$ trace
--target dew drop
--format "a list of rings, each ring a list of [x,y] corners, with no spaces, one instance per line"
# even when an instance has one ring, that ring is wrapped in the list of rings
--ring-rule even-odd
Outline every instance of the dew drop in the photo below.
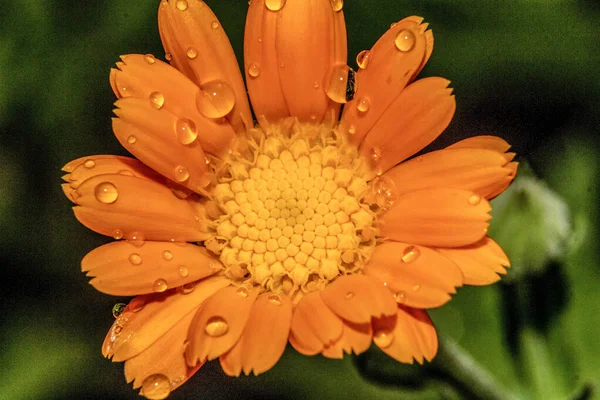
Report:
[[[118,318],[123,312],[127,306],[126,304],[122,303],[117,303],[113,306],[112,310],[112,314],[114,318]]]
[[[421,285],[417,284],[413,286],[412,289],[414,292],[418,292],[421,288]]]
[[[108,204],[112,204],[116,201],[118,197],[118,193],[117,189],[115,185],[109,182],[103,182],[98,184],[95,188],[95,196],[98,201],[102,203]]]
[[[348,300],[352,299],[355,295],[353,292],[347,292],[345,296],[345,299]]]
[[[242,286],[243,287],[238,288],[236,292],[236,294],[240,296],[245,298],[248,297],[248,290],[247,288]]]
[[[280,296],[275,294],[273,294],[269,296],[268,301],[271,304],[278,306],[280,306],[282,303]]]
[[[129,257],[129,262],[133,265],[140,265],[142,262],[142,258],[140,255],[136,253],[132,253]]]
[[[222,317],[216,316],[212,316],[214,317],[209,318],[205,327],[205,333],[212,337],[218,337],[222,336],[226,334],[228,330],[228,323]]]
[[[369,110],[370,106],[370,101],[368,98],[364,97],[358,101],[357,108],[359,112],[365,113]]]
[[[392,332],[380,331],[374,334],[373,340],[377,346],[383,349],[388,348],[392,343],[394,339],[394,336]]]
[[[374,147],[370,149],[370,157],[373,162],[378,162],[381,157],[381,149],[377,148],[378,147]]]
[[[399,31],[396,36],[395,43],[397,49],[403,52],[407,52],[413,49],[415,45],[416,41],[415,35],[412,31],[407,29],[402,29],[404,30]]]
[[[165,99],[163,94],[159,92],[155,91],[156,92],[152,92],[149,96],[149,99],[152,106],[157,109],[161,109],[163,107]]]
[[[115,240],[119,240],[123,238],[123,231],[119,229],[115,229],[112,234],[112,236]]]
[[[348,129],[348,133],[351,135],[354,135],[356,132],[356,127],[354,125],[350,125]]]
[[[186,294],[188,294],[194,291],[195,287],[195,283],[193,282],[182,285],[180,288],[180,292],[185,295]]]
[[[320,86],[319,82],[317,81],[316,80],[313,84],[314,89],[318,89]]]
[[[226,116],[233,108],[235,104],[235,95],[230,85],[224,81],[216,80],[204,84],[200,86],[201,91],[197,98],[197,106],[200,112],[206,117],[215,119]]]
[[[474,206],[480,203],[481,202],[481,198],[479,195],[475,194],[474,194],[470,196],[468,200],[469,204]]]
[[[135,176],[132,171],[126,170],[121,170],[117,172],[117,173],[121,175],[128,176],[132,177]]]
[[[354,71],[346,65],[337,65],[332,68],[329,75],[329,83],[326,89],[327,96],[336,103],[345,103],[353,99],[355,87]]]
[[[390,25],[390,29],[395,27],[397,24],[397,22],[392,22]]]
[[[155,58],[152,54],[146,54],[144,57],[144,59],[147,63],[151,65],[155,63],[156,59]]]
[[[248,68],[248,72],[249,76],[253,78],[257,78],[260,74],[261,73],[261,69],[259,65],[256,63],[251,63]]]
[[[132,299],[129,304],[129,310],[136,313],[142,310],[146,304],[144,299],[142,298],[144,297],[137,297],[133,299]]]
[[[186,0],[177,0],[176,2],[176,6],[178,10],[183,11],[184,11],[188,8],[188,4]]]
[[[144,235],[140,232],[135,231],[130,234],[129,240],[134,246],[139,247],[143,246],[145,238]]]
[[[168,61],[171,61],[172,59],[172,54],[167,52],[165,55],[165,59]]]
[[[373,193],[376,203],[381,209],[386,210],[390,208],[394,203],[396,199],[396,186],[392,180],[384,177],[380,177],[375,180],[373,186]]]
[[[281,10],[284,6],[285,4],[285,0],[265,0],[265,4],[267,8],[268,9],[272,11],[277,11]]]
[[[157,293],[160,293],[166,291],[168,287],[167,282],[163,279],[157,279],[153,284],[153,291]]]
[[[179,118],[176,123],[175,129],[177,136],[179,142],[184,145],[188,145],[194,142],[198,135],[196,126],[194,122],[188,119],[183,118]]]
[[[211,23],[211,27],[214,29],[216,29],[220,26],[219,25],[218,21],[214,21]]]
[[[189,171],[186,166],[182,165],[180,165],[175,168],[174,173],[174,177],[177,182],[184,182],[189,179],[190,173],[189,175]]]
[[[409,246],[404,249],[404,250],[401,258],[404,263],[411,263],[417,260],[419,257],[421,253],[418,247],[414,246]]]
[[[188,276],[189,274],[189,269],[182,265],[181,264],[178,268],[178,272],[180,276],[184,278]]]
[[[343,0],[331,0],[331,4],[334,11],[337,12],[341,11],[344,3]]]
[[[127,142],[132,145],[136,143],[137,139],[135,136],[131,135],[127,138]]]
[[[370,60],[371,54],[370,50],[363,50],[357,55],[356,60],[357,64],[360,69],[363,69],[367,68],[368,63]]]
[[[191,47],[187,49],[186,54],[189,59],[195,59],[197,56],[198,55],[196,50],[193,48]]]
[[[96,164],[94,160],[86,160],[84,164],[84,167],[89,169],[93,168]]]
[[[404,291],[400,291],[396,293],[395,292],[394,297],[397,303],[402,304],[404,304],[406,300],[406,294]]]
[[[169,261],[173,259],[173,255],[170,251],[166,250],[162,252],[162,256],[165,260]]]
[[[149,399],[156,400],[166,399],[170,395],[171,391],[171,384],[169,380],[165,375],[159,374],[154,374],[149,376],[143,380],[141,389],[140,394]]]

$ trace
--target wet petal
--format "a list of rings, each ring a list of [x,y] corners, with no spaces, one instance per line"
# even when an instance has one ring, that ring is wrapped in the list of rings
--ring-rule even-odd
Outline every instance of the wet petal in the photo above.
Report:
[[[193,291],[185,294],[173,290],[156,294],[139,296],[132,300],[124,312],[116,319],[103,344],[103,355],[116,361],[123,361],[131,358],[139,354],[154,343],[187,315],[197,309],[200,304],[220,289],[230,284],[229,280],[219,277],[210,277],[197,283]]]
[[[331,310],[344,319],[357,324],[370,322],[372,317],[379,317],[385,315],[393,315],[396,311],[396,304],[391,294],[383,284],[383,282],[373,277],[358,274],[343,276],[338,278],[334,282],[321,292],[321,296],[323,300]]]
[[[196,205],[192,200],[183,200],[178,198],[166,187],[150,180],[119,174],[108,174],[91,177],[78,187],[75,195],[78,206],[74,208],[75,215],[82,224],[98,233],[109,236],[115,236],[115,232],[120,232],[118,236],[128,239],[138,239],[141,234],[146,240],[167,241],[198,241],[206,239],[209,235],[196,219],[197,214]]]
[[[121,241],[107,244],[97,248],[86,255],[82,261],[82,270],[87,271],[87,275],[94,278],[89,283],[99,291],[116,296],[125,296],[158,292],[181,287],[186,285],[182,290],[193,290],[193,282],[218,272],[222,266],[219,260],[204,248],[193,244],[162,242],[146,242],[141,246],[131,242]]]
[[[188,365],[192,366],[207,360],[213,360],[230,350],[239,339],[246,325],[253,304],[259,292],[258,290],[251,290],[230,286],[219,291],[204,303],[197,312],[190,326],[188,334],[189,345],[186,351],[186,358]]]
[[[450,300],[450,295],[456,292],[455,288],[461,286],[463,282],[463,276],[460,269],[449,259],[441,256],[435,250],[420,246],[403,243],[389,242],[377,246],[364,270],[365,274],[375,277],[386,283],[387,287],[394,295],[397,303],[420,308],[431,308],[441,306]]]
[[[354,101],[350,103],[345,107],[341,122],[342,129],[347,132],[351,126],[355,132],[350,139],[359,144],[409,83],[413,81],[425,64],[431,54],[433,47],[433,35],[431,31],[426,31],[427,24],[421,24],[424,18],[413,16],[404,19],[393,26],[378,40],[370,51],[370,58],[367,67],[359,70],[356,78],[358,83]],[[403,32],[409,32],[408,36],[414,38],[414,42],[408,51],[401,51],[396,45],[396,39]],[[367,111],[361,110],[357,107],[363,99],[368,99],[369,107]]]
[[[468,246],[458,248],[438,249],[441,254],[454,262],[460,269],[464,276],[464,283],[471,285],[487,285],[500,280],[499,274],[506,274],[505,267],[509,267],[510,263],[507,256],[496,242],[486,236],[478,242]]]
[[[478,241],[486,234],[491,216],[487,213],[492,209],[488,202],[472,192],[458,189],[426,189],[405,194],[397,197],[392,207],[382,215],[379,230],[379,235],[395,241],[435,247],[458,247],[465,246]]]
[[[220,357],[221,364],[226,372],[230,375],[238,376],[242,370],[247,376],[252,370],[256,376],[270,369],[277,363],[285,349],[289,335],[293,309],[291,300],[287,296],[265,293],[258,297],[251,310],[249,318],[241,338],[231,351]]]
[[[295,349],[302,354],[307,355],[312,355],[320,353],[325,347],[335,342],[342,335],[343,325],[341,320],[326,304],[318,292],[312,292],[305,295],[299,302],[294,309],[291,325],[291,333],[290,342]]]
[[[122,56],[123,62],[117,64],[119,68],[111,73],[111,82],[118,98],[132,97],[141,101],[136,112],[129,121],[140,129],[149,131],[149,136],[152,132],[158,141],[160,139],[164,142],[163,146],[169,146],[173,149],[189,146],[189,150],[180,150],[176,153],[198,152],[197,147],[201,147],[204,151],[218,156],[226,153],[235,134],[234,130],[226,120],[206,118],[198,109],[198,101],[206,95],[199,87],[176,69],[165,63],[156,59],[150,64],[143,55],[134,54]],[[182,144],[178,141],[177,130],[177,124],[178,120],[191,121],[197,133],[197,140],[187,146]],[[133,151],[133,147],[125,145],[129,136],[121,137],[117,135],[122,144],[145,163],[155,169],[153,165]],[[204,160],[199,155],[197,160]]]
[[[326,357],[331,358],[343,358],[344,353],[349,353],[360,354],[369,349],[372,337],[372,330],[371,323],[357,324],[344,320],[343,323],[344,323],[342,335],[337,341],[323,350],[321,354]]]
[[[215,15],[203,1],[197,0],[187,0],[187,7],[182,10],[178,2],[173,0],[168,2],[163,0],[160,5],[158,12],[159,29],[164,49],[172,57],[171,64],[199,86],[210,82],[219,81],[227,82],[235,95],[235,104],[231,112],[227,114],[227,118],[236,131],[244,130],[243,120],[252,121],[252,118],[244,84],[236,58],[226,33]]]
[[[452,119],[456,105],[455,99],[450,88],[446,88],[450,82],[445,79],[437,77],[429,77],[417,81],[405,88],[400,94],[383,113],[363,140],[360,151],[361,155],[367,160],[373,175],[383,173],[419,151],[436,139],[446,128]]]
[[[188,328],[194,314],[190,313],[178,322],[167,332],[149,347],[137,355],[125,362],[125,375],[127,382],[133,382],[134,389],[141,387],[144,381],[149,377],[158,375],[166,377],[171,391],[182,385],[202,366],[201,364],[192,369],[186,365],[184,354],[186,337]]]

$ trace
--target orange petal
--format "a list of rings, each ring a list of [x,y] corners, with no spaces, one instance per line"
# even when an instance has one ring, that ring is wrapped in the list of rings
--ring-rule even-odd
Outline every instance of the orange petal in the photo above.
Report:
[[[507,270],[503,267],[509,267],[510,263],[506,255],[497,243],[487,236],[478,242],[464,247],[448,249],[437,249],[441,254],[454,262],[460,269],[464,276],[464,283],[471,285],[487,285],[500,280],[499,274],[505,274]]]
[[[391,209],[382,215],[379,236],[386,237],[392,240],[428,246],[441,247],[458,247],[465,246],[478,241],[486,234],[491,216],[487,213],[492,209],[488,202],[472,192],[458,189],[429,189],[412,192],[397,197]]]
[[[230,280],[219,277],[211,277],[198,282],[193,291],[184,294],[173,290],[156,294],[139,296],[132,300],[124,312],[116,319],[103,344],[103,355],[116,361],[122,361],[127,360],[139,354],[154,343],[187,315],[197,309],[200,304],[220,289],[230,284]]]
[[[412,82],[431,54],[433,46],[433,34],[429,31],[425,31],[427,24],[420,25],[424,18],[414,16],[406,18],[392,26],[375,44],[370,51],[369,61],[365,69],[359,69],[357,76],[357,89],[355,95],[355,100],[347,105],[344,109],[340,127],[347,133],[352,126],[352,133],[351,140],[355,143],[359,144],[409,83]],[[406,31],[415,38],[414,45],[409,51],[400,51],[395,43],[397,36]],[[368,101],[369,106],[367,111],[360,111],[357,106],[364,100]]]
[[[249,318],[241,338],[231,351],[220,357],[221,365],[232,366],[223,368],[230,375],[238,376],[242,369],[247,376],[252,370],[255,375],[265,372],[275,365],[285,350],[289,335],[293,308],[291,300],[286,296],[266,293],[259,296],[251,310]]]
[[[490,190],[503,181],[513,172],[508,168],[504,168],[506,161],[502,153],[490,150],[474,148],[449,149],[431,152],[402,163],[388,171],[381,179],[398,195],[418,190],[442,187],[468,190],[476,193],[486,198],[494,193]]]
[[[504,167],[510,171],[508,176],[500,180],[494,182],[484,189],[490,194],[488,194],[488,199],[492,199],[504,191],[510,184],[514,179],[517,173],[518,166],[518,162],[510,162]]]
[[[94,277],[89,283],[99,291],[116,296],[125,296],[151,293],[184,286],[182,290],[189,290],[193,288],[193,282],[211,275],[219,271],[222,266],[219,260],[210,253],[203,247],[190,244],[177,244],[169,242],[146,242],[141,246],[125,241],[120,241],[107,244],[97,248],[86,255],[82,261],[82,270],[87,272],[88,276]]]
[[[385,315],[392,315],[395,313],[396,305],[391,293],[387,290],[382,281],[370,276],[356,274],[338,277],[334,282],[321,292],[321,296],[323,300],[328,307],[339,316],[348,321],[359,324],[371,322],[371,317],[379,317]]]
[[[386,282],[387,287],[393,292],[397,302],[413,307],[424,308],[439,307],[451,299],[449,293],[455,293],[455,287],[462,286],[463,276],[460,269],[451,261],[432,249],[425,247],[401,243],[389,242],[377,246],[364,270],[365,274],[376,277],[382,281]]]
[[[166,142],[172,143],[172,148],[191,146],[192,150],[199,146],[194,144],[184,145],[179,142],[178,134],[183,128],[177,125],[178,121],[188,123],[197,133],[197,141],[205,151],[218,156],[226,153],[235,134],[234,130],[226,120],[208,118],[199,111],[197,102],[205,97],[205,93],[184,75],[169,65],[156,59],[150,64],[147,56],[133,54],[120,57],[124,62],[117,64],[120,69],[111,73],[111,79],[118,98],[133,97],[144,102],[141,114],[133,122],[143,128],[149,130],[162,138]],[[152,167],[144,158],[138,157],[148,165]],[[157,125],[161,125],[163,129],[159,131]],[[205,159],[198,157],[200,161]]]
[[[447,147],[447,149],[468,148],[474,148],[485,149],[494,151],[502,153],[506,152],[511,147],[509,143],[502,139],[498,137],[489,135],[482,135],[468,138],[455,143]]]
[[[372,330],[371,323],[357,324],[344,320],[343,323],[344,323],[342,335],[337,341],[323,350],[321,354],[326,357],[331,358],[343,358],[344,352],[349,354],[351,353],[360,354],[369,349],[372,337]]]
[[[166,378],[163,384],[168,384],[171,392],[187,381],[202,365],[191,368],[187,366],[184,355],[186,334],[190,323],[193,317],[194,313],[190,313],[178,322],[167,332],[148,348],[125,362],[125,375],[127,382],[133,381],[133,385],[134,389],[140,387],[147,378],[158,375]]]
[[[213,12],[202,0],[187,0],[187,7],[182,10],[181,2],[162,0],[158,12],[159,30],[164,49],[171,57],[171,64],[199,86],[216,81],[224,81],[231,87],[235,98],[235,105],[227,117],[236,131],[244,130],[243,119],[252,122],[252,118],[244,84],[236,58],[227,35]]]
[[[230,350],[239,339],[246,325],[253,304],[260,290],[248,290],[243,287],[238,288],[231,286],[220,290],[204,303],[197,312],[190,326],[188,334],[189,345],[186,351],[186,358],[188,365],[194,366],[199,362],[215,359]]]
[[[455,100],[451,89],[447,88],[450,82],[445,79],[437,77],[431,77],[419,80],[405,88],[400,94],[383,113],[366,136],[361,146],[360,153],[367,160],[374,173],[381,174],[422,149],[438,137],[445,129],[452,119],[456,106]]]
[[[143,236],[146,240],[166,241],[198,241],[205,240],[209,235],[203,231],[201,225],[196,219],[196,212],[193,200],[182,200],[176,197],[168,188],[152,181],[136,177],[118,174],[107,174],[91,177],[78,187],[76,191],[76,201],[79,206],[74,208],[75,214],[79,221],[87,227],[103,235],[114,236],[118,235],[129,240]]]
[[[312,292],[305,295],[298,303],[294,309],[291,325],[291,333],[290,342],[295,349],[302,354],[307,355],[312,355],[320,353],[324,348],[339,339],[342,334],[343,324],[341,320],[326,304],[318,292]]]
[[[373,322],[374,333],[373,338],[374,343],[382,350],[391,357],[402,363],[413,363],[413,359],[422,364],[424,359],[431,361],[437,352],[438,342],[436,331],[430,319],[424,310],[400,306],[398,310],[396,318],[389,318],[377,320]]]

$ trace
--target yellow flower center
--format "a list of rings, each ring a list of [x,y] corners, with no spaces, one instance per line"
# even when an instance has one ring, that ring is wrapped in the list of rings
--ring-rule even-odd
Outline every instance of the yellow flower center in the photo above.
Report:
[[[215,236],[205,242],[207,248],[220,256],[227,276],[241,285],[262,286],[265,290],[292,295],[297,292],[308,292],[322,289],[338,276],[360,272],[375,246],[374,223],[376,214],[362,201],[368,189],[357,149],[334,127],[324,125],[314,126],[289,120],[279,125],[272,125],[265,130],[259,127],[250,130],[247,137],[240,139],[237,148],[242,150],[232,152],[221,169],[228,172],[221,173],[211,195],[225,213],[215,221]]]

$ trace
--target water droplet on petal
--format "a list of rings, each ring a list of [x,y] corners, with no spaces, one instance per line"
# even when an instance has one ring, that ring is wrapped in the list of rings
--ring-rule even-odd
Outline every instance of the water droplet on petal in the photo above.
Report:
[[[156,92],[152,92],[149,96],[149,99],[152,106],[157,109],[161,109],[163,107],[165,100],[164,96],[162,93],[158,92],[154,91]]]
[[[268,299],[269,303],[274,304],[272,305],[280,306],[282,303],[280,296],[275,294],[271,294]]]
[[[189,274],[189,269],[182,265],[181,264],[178,268],[179,275],[184,278],[188,276]]]
[[[397,49],[403,52],[407,52],[413,49],[415,45],[416,41],[416,37],[412,31],[407,29],[402,29],[404,30],[399,31],[396,36],[395,43]]]
[[[248,68],[248,73],[250,77],[255,78],[259,76],[261,72],[261,70],[260,66],[256,63],[251,63]]]
[[[118,197],[118,193],[117,189],[115,185],[109,182],[103,182],[98,184],[95,188],[95,196],[98,201],[102,203],[108,204],[112,204],[116,201]]]
[[[414,246],[409,246],[404,249],[404,250],[401,258],[404,263],[411,263],[417,260],[419,257],[421,253],[418,247]]]
[[[245,298],[248,297],[248,289],[245,287],[241,287],[237,289],[236,294],[240,296]]]
[[[135,176],[132,171],[126,170],[121,170],[117,172],[117,173],[121,175],[128,176],[132,177]]]
[[[177,136],[179,142],[184,145],[188,145],[194,142],[198,135],[196,126],[194,122],[188,119],[179,118],[176,123],[175,129]]]
[[[392,343],[394,339],[394,336],[392,332],[381,331],[374,333],[373,340],[377,346],[383,349],[389,347]]]
[[[337,65],[332,68],[329,77],[329,83],[326,90],[328,97],[336,103],[345,103],[351,100],[354,96],[355,86],[354,71],[346,65]]]
[[[147,54],[144,56],[144,60],[149,64],[154,64],[156,60],[154,56],[151,54]]]
[[[481,198],[479,195],[475,194],[474,194],[469,197],[468,201],[470,205],[474,205],[474,206],[480,203],[481,202]]]
[[[144,379],[141,389],[140,394],[149,399],[156,400],[166,399],[170,395],[171,391],[171,384],[169,380],[165,375],[159,374],[154,374]]]
[[[193,48],[191,47],[187,49],[186,54],[189,59],[195,59],[197,56],[198,55],[196,50]]]
[[[119,240],[123,238],[123,231],[119,229],[115,229],[112,234],[112,236],[115,240]]]
[[[284,6],[285,4],[285,0],[265,0],[265,4],[267,8],[268,9],[272,11],[277,11],[281,10]]]
[[[356,132],[356,127],[354,125],[350,125],[348,129],[348,133],[351,135],[354,135]]]
[[[157,279],[153,284],[153,291],[157,293],[163,292],[167,290],[168,286],[166,281],[163,279]]]
[[[345,299],[349,300],[353,298],[355,294],[352,292],[347,292],[345,296]]]
[[[126,304],[122,303],[117,303],[113,306],[112,310],[112,314],[114,318],[116,318],[120,316],[127,306]]]
[[[146,303],[143,297],[137,297],[133,299],[132,299],[129,304],[128,306],[129,310],[136,313],[142,310],[144,307]]]
[[[184,11],[188,8],[188,4],[186,0],[177,0],[176,2],[176,6],[178,10],[183,11]]]
[[[390,25],[390,29],[396,26],[397,24],[397,22],[392,22]]]
[[[318,89],[320,86],[319,82],[317,81],[316,80],[313,84],[313,87],[316,89]]]
[[[357,106],[358,111],[365,113],[369,110],[370,106],[370,101],[368,98],[364,97],[359,100]]]
[[[166,250],[162,252],[162,256],[165,260],[169,261],[173,259],[173,255],[170,251]]]
[[[406,294],[404,291],[400,291],[396,293],[395,292],[394,297],[397,303],[402,304],[404,304],[406,300]]]
[[[375,180],[373,184],[373,193],[376,203],[381,209],[386,210],[392,207],[396,199],[396,186],[392,180],[384,177],[380,177]]]
[[[197,98],[197,105],[200,112],[206,117],[215,119],[226,116],[233,108],[235,104],[235,95],[230,85],[224,81],[216,80],[204,84],[200,86],[201,91]]]
[[[132,253],[129,257],[129,262],[133,265],[140,265],[142,262],[142,258],[140,255],[136,253]]]
[[[206,325],[205,330],[206,334],[212,337],[218,337],[222,336],[226,334],[228,330],[228,323],[222,317],[216,316],[212,316],[214,317],[209,318]]]
[[[180,288],[180,292],[185,295],[186,294],[188,294],[194,291],[195,287],[195,283],[193,282],[189,283],[187,283],[181,286]]]
[[[372,147],[370,151],[370,157],[373,162],[378,162],[381,157],[381,149],[377,148],[378,147]]]
[[[211,23],[211,27],[214,29],[216,29],[220,26],[219,25],[218,21],[214,21]]]
[[[84,168],[85,167],[89,169],[93,168],[96,164],[94,160],[86,160],[84,164]]]
[[[370,60],[371,55],[371,51],[369,50],[363,50],[357,55],[356,60],[357,64],[360,69],[363,69],[367,68],[368,63]]]
[[[127,138],[127,142],[132,145],[136,143],[137,139],[135,136],[131,135]]]
[[[413,286],[412,289],[412,290],[416,292],[420,290],[421,289],[421,285],[417,284]]]
[[[334,11],[338,12],[342,10],[344,2],[342,1],[344,0],[331,0],[331,4],[333,8]]]
[[[184,182],[188,179],[190,175],[188,170],[186,166],[182,165],[180,165],[175,168],[174,175],[174,177],[177,182]]]
[[[171,61],[172,59],[172,54],[167,52],[165,55],[165,59],[168,61]]]
[[[145,239],[144,235],[140,232],[135,231],[130,234],[129,240],[133,245],[137,247],[141,247],[144,245],[144,241]]]

